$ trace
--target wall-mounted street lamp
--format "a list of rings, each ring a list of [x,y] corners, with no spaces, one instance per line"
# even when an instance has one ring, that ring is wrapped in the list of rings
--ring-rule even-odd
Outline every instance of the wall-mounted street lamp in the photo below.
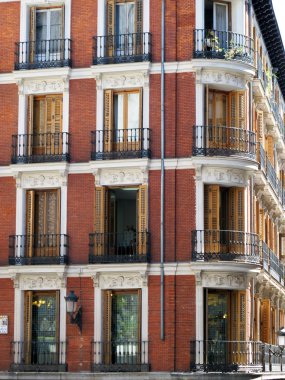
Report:
[[[81,334],[82,330],[82,307],[80,306],[77,307],[77,303],[79,298],[74,292],[75,291],[71,290],[68,296],[65,297],[66,303],[66,312],[69,314],[70,318],[70,323],[72,324],[76,324],[78,327],[80,331]]]
[[[269,348],[269,352],[273,355],[281,358],[280,362],[281,364],[281,371],[282,373],[282,358],[283,352],[285,348],[285,328],[282,328],[278,331],[277,336],[278,351],[274,351],[270,349]]]

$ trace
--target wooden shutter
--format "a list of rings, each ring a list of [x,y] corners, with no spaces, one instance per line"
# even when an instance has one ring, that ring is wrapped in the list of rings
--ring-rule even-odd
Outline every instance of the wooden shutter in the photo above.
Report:
[[[229,94],[230,114],[230,127],[240,128],[242,129],[246,129],[246,97],[245,92],[232,92]]]
[[[27,190],[26,195],[26,241],[25,252],[25,256],[31,257],[33,256],[34,240],[35,210],[35,191],[33,190]]]
[[[263,111],[257,111],[257,141],[262,141],[263,139],[264,132],[263,129],[264,122]]]
[[[268,299],[263,299],[261,303],[261,338],[262,342],[266,343],[270,343],[270,300]]]
[[[35,59],[35,51],[36,33],[36,7],[31,7],[30,10],[30,30],[29,37],[30,41],[29,46],[29,57],[30,63],[33,63]]]
[[[95,234],[94,247],[94,255],[102,255],[104,252],[105,233],[108,232],[108,209],[106,206],[108,194],[106,187],[102,187],[96,186],[95,189],[95,215],[94,230]]]
[[[271,335],[270,339],[271,338],[270,342],[275,345],[277,343],[276,340],[276,331],[277,333],[276,326],[276,309],[275,307],[271,307],[271,314],[270,312],[271,320]]]
[[[240,188],[230,188],[229,191],[229,239],[230,249],[234,252],[244,253],[245,245],[245,238],[243,233],[244,229],[244,217],[245,219],[244,210],[244,188]]]
[[[34,109],[33,111],[34,100],[33,95],[29,95],[27,99],[27,135],[28,133],[27,140],[27,152],[28,156],[31,156],[33,151],[33,127],[33,119]]]
[[[137,227],[138,250],[139,255],[140,254],[147,254],[147,239],[148,217],[148,186],[146,185],[141,185],[138,190],[137,197],[137,220],[138,218]]]
[[[247,333],[246,332],[247,314],[246,309],[247,311],[246,304],[246,291],[245,290],[241,291],[232,291],[231,314],[231,330],[232,340],[239,341],[245,341]]]
[[[272,165],[273,167],[274,165],[274,141],[272,136],[270,135],[269,134],[266,138],[266,148],[267,156]]]
[[[220,214],[220,187],[217,185],[205,185],[204,198],[204,224],[205,230],[204,234],[205,242],[205,247],[206,253],[218,253],[220,249],[220,232],[219,230],[220,226],[220,222],[219,218]]]
[[[264,211],[265,210],[261,209],[259,211],[259,238],[263,241],[265,241],[265,222]]]
[[[260,341],[260,299],[257,297],[255,297],[254,300],[254,333],[253,340],[256,341]]]
[[[143,1],[141,0],[136,0],[136,19],[135,30],[137,34],[136,36],[135,47],[135,54],[143,54],[143,45],[144,47],[143,40],[143,34],[142,36],[143,30]],[[147,49],[147,46],[145,46],[145,49]]]
[[[113,91],[111,90],[105,90],[104,95],[104,132],[103,130],[104,136],[104,151],[106,152],[110,152],[112,151],[113,135]]]
[[[62,138],[62,121],[63,111],[62,113],[63,105],[63,100],[62,96],[56,96],[54,99],[54,116],[53,114],[54,120],[53,131],[56,135],[52,136],[53,139],[51,143],[51,153],[54,154],[62,154],[63,143]]]
[[[24,306],[24,352],[25,364],[30,364],[31,360],[31,352],[32,330],[32,304],[33,292],[31,291],[25,291]]]
[[[110,290],[106,290],[105,292],[104,290],[103,307],[104,311],[103,324],[103,346],[104,364],[110,364],[111,362],[111,341],[112,337],[111,334],[111,330],[112,302],[112,291]]]
[[[109,57],[115,56],[114,55],[114,42],[115,36],[114,38],[115,32],[115,0],[107,0],[106,9],[106,36],[107,34],[106,41],[106,52]]]

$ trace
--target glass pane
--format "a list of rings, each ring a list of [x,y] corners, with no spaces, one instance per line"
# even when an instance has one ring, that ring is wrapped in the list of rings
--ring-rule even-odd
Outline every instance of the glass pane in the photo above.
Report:
[[[139,127],[140,107],[140,94],[138,93],[134,93],[132,94],[128,94],[128,141],[138,141],[139,137],[139,133],[138,129]]]
[[[222,4],[215,4],[215,9],[216,25],[214,26],[216,30],[221,31],[227,31],[227,6]]]
[[[227,340],[228,320],[228,297],[226,293],[221,293],[217,292],[213,293],[209,292],[208,295],[208,322],[207,320],[208,326],[208,340],[213,340],[220,341]]]
[[[135,33],[135,4],[133,3],[127,3],[127,22],[128,32],[126,33]]]
[[[62,10],[52,10],[54,11],[50,11],[50,37],[52,40],[55,39],[61,39],[62,37]]]
[[[126,4],[119,3],[121,4],[116,4],[116,34],[126,34],[127,32],[126,18],[127,10]]]
[[[46,40],[47,38],[47,12],[39,11],[37,11],[36,14],[36,39],[37,41],[42,40]]]
[[[134,341],[135,343],[138,339],[138,293],[130,294],[118,294],[114,293],[112,299],[112,341],[123,342],[121,343]]]
[[[217,93],[216,98],[216,125],[219,126],[226,126],[226,95],[218,95]]]
[[[122,94],[115,94],[114,99],[114,119],[115,137],[115,141],[119,142],[123,142],[123,137],[124,131],[123,132],[124,124],[124,95]]]

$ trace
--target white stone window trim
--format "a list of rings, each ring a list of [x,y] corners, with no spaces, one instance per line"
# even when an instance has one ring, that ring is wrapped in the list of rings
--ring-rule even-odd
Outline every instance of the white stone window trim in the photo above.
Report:
[[[103,305],[103,294],[104,290],[136,289],[141,289],[141,342],[148,342],[148,280],[146,272],[136,272],[132,273],[128,272],[105,272],[103,273],[97,272],[93,278],[94,284],[94,342],[102,342],[103,336],[103,320],[104,316]],[[94,364],[98,364],[102,363],[102,353],[98,352],[92,359]],[[141,364],[148,364],[148,345],[144,349],[144,354],[142,358],[145,362]]]

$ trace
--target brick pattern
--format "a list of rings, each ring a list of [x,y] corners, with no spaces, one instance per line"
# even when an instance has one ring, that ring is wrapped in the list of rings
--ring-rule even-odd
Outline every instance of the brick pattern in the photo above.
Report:
[[[0,279],[0,314],[3,315],[8,316],[8,334],[4,335],[0,334],[0,371],[8,371],[9,367],[12,362],[13,358],[12,359],[11,342],[13,341],[14,331],[14,293],[13,282],[8,279]]]

